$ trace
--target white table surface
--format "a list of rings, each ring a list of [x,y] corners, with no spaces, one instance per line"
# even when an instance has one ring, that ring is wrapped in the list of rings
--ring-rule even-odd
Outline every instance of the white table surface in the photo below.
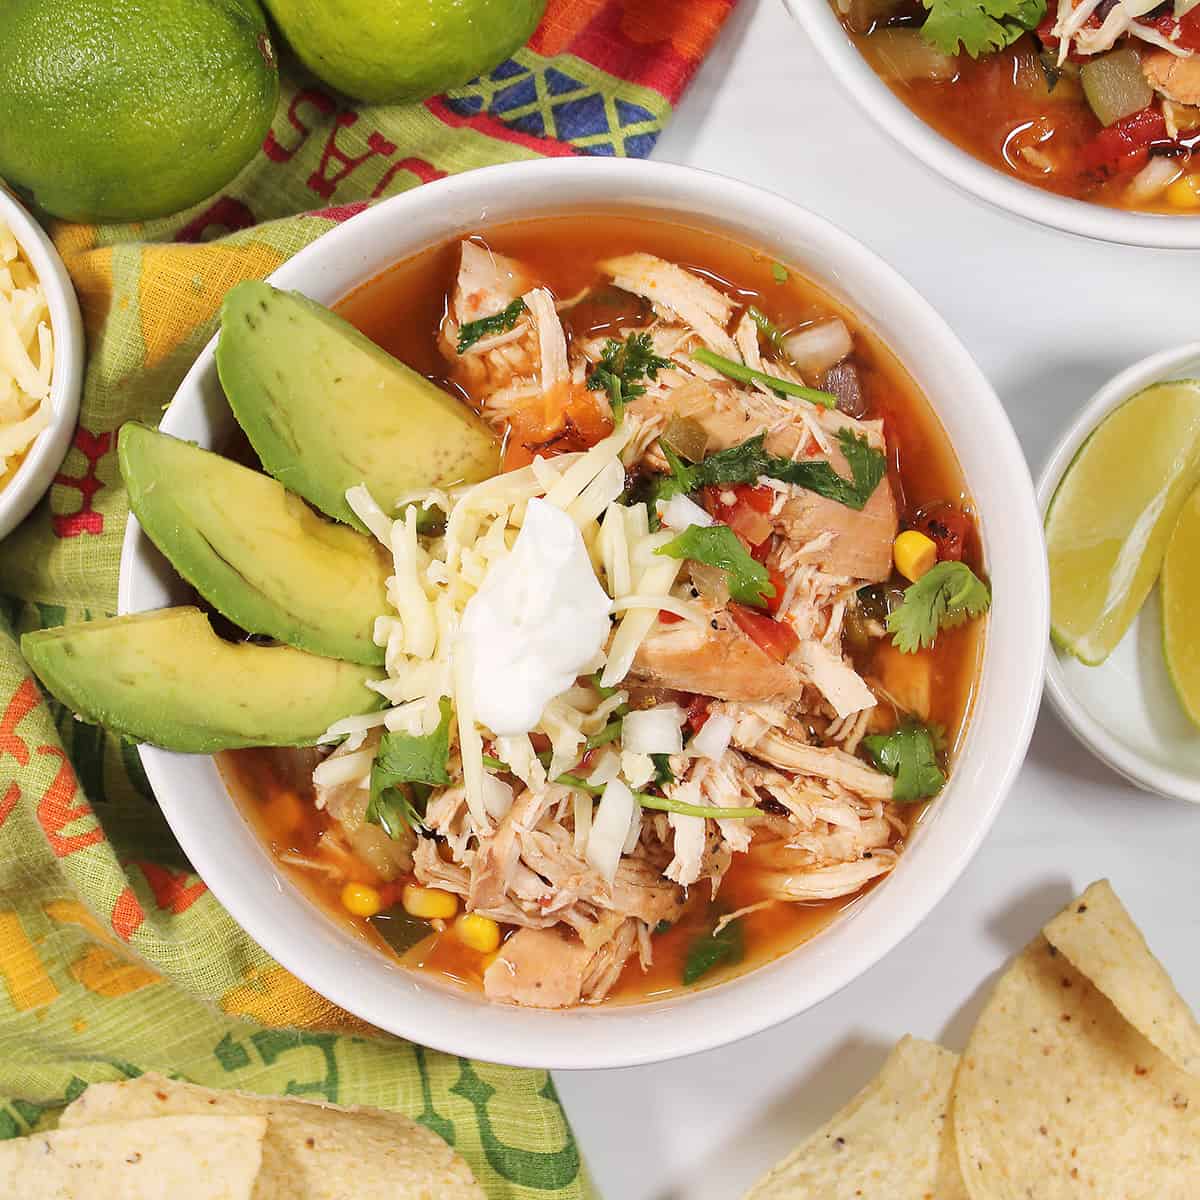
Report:
[[[995,972],[1068,899],[1096,877],[1109,877],[1188,1000],[1200,1010],[1200,809],[1143,794],[1088,756],[1045,704],[1026,764],[990,837],[951,893],[918,931],[858,981],[814,1010],[740,1044],[675,1062],[618,1071],[558,1073],[555,1079],[598,1188],[605,1200],[731,1200],[877,1072],[890,1046],[907,1031],[961,1049]],[[742,0],[659,144],[655,157],[722,172],[776,191],[830,218],[890,261],[941,311],[989,376],[1006,406],[1035,474],[1073,413],[1103,380],[1144,354],[1200,337],[1200,254],[1127,249],[1071,238],[993,211],[957,192],[890,144],[839,87],[778,0]]]

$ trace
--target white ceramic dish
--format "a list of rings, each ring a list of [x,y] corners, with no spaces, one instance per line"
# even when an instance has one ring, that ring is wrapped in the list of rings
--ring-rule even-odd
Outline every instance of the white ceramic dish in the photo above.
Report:
[[[1139,787],[1162,795],[1200,803],[1200,731],[1186,718],[1167,673],[1162,650],[1161,611],[1157,585],[1121,643],[1102,665],[1090,668],[1057,648],[1050,649],[1046,689],[1056,709],[1071,729],[1099,758]],[[1070,427],[1044,467],[1038,486],[1038,504],[1044,516],[1060,480],[1089,436],[1109,413],[1145,387],[1164,380],[1200,377],[1200,341],[1152,355],[1120,373],[1094,395]]]
[[[5,537],[26,517],[51,484],[68,449],[75,430],[83,377],[85,346],[81,318],[70,277],[48,237],[21,204],[0,185],[0,218],[8,224],[46,292],[54,344],[54,357],[50,400],[52,421],[37,437],[11,482],[0,489],[0,539]]]
[[[995,596],[975,717],[951,783],[917,833],[896,871],[849,912],[804,947],[735,981],[685,997],[641,1005],[552,1013],[489,1005],[481,997],[448,990],[429,977],[410,973],[347,934],[274,869],[270,857],[229,799],[212,760],[141,748],[142,761],[167,819],[200,874],[243,927],[278,960],[322,994],[375,1025],[439,1049],[506,1063],[563,1068],[617,1067],[681,1056],[735,1040],[806,1010],[861,974],[911,932],[949,889],[983,840],[1024,756],[1040,698],[1045,648],[1029,631],[1046,623],[1048,604],[1041,528],[1024,457],[992,389],[941,318],[888,266],[840,230],[783,199],[735,181],[691,169],[623,160],[580,159],[505,165],[451,177],[388,201],[335,229],[274,273],[273,282],[330,303],[401,257],[490,223],[575,212],[631,211],[726,233],[810,275],[855,309],[895,351],[931,400],[956,448],[979,510]],[[162,424],[165,432],[217,446],[233,422],[220,390],[210,344],[185,379]],[[182,599],[180,583],[132,521],[122,555],[119,601],[122,613],[158,607]]]
[[[980,161],[939,134],[897,98],[860,53],[834,14],[829,0],[783,0],[790,12],[799,21],[839,82],[883,131],[935,172],[960,189],[1003,210],[1056,229],[1091,238],[1134,246],[1179,249],[1200,249],[1200,217],[1125,211],[1059,196],[1023,182]]]

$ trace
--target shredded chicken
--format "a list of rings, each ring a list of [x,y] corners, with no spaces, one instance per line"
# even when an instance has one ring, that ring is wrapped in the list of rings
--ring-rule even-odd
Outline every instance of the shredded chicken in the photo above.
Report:
[[[679,575],[670,596],[653,593],[649,604],[686,619],[653,621],[637,647],[623,690],[601,696],[583,675],[545,708],[536,739],[480,733],[492,775],[487,827],[467,804],[461,746],[451,750],[451,785],[432,789],[425,802],[422,831],[396,850],[420,883],[460,896],[466,910],[499,921],[509,932],[483,977],[489,1000],[556,1009],[603,1000],[635,957],[643,969],[651,963],[654,929],[677,921],[698,889],[716,897],[736,855],[747,855],[760,876],[762,897],[734,917],[783,901],[804,902],[848,896],[891,869],[908,828],[903,809],[892,803],[893,780],[855,755],[881,700],[891,703],[882,666],[866,681],[843,651],[843,624],[860,586],[889,578],[899,515],[886,476],[860,511],[779,479],[753,481],[773,488],[763,559],[784,588],[772,611],[795,635],[795,649],[781,662],[738,626],[728,606],[728,591],[708,589],[693,569]],[[762,435],[768,454],[797,461],[824,461],[846,479],[852,474],[838,438],[845,431],[886,453],[882,422],[860,420],[731,380],[691,356],[701,346],[779,378],[806,382],[764,344],[750,316],[706,278],[650,254],[632,253],[598,264],[616,287],[648,300],[653,310],[639,331],[668,364],[646,374],[624,407],[622,435],[592,513],[600,513],[624,485],[623,469],[662,473],[671,469],[658,439],[672,418],[689,418],[703,428],[709,455]],[[517,411],[538,405],[547,429],[606,357],[607,336],[572,333],[568,307],[525,265],[467,240],[440,333],[440,347],[458,381],[499,431]],[[568,460],[547,459],[482,486],[510,490],[492,510],[456,508],[458,492],[438,498],[451,520],[428,592],[441,636],[458,618],[436,595],[456,570],[476,589],[492,555],[502,553],[535,482],[549,495]],[[614,745],[583,758],[586,742],[627,710],[664,703],[686,706],[693,695],[709,702],[709,718],[724,720],[729,745],[714,759],[677,741],[664,776],[660,757]],[[382,831],[365,822],[368,771],[382,732],[377,727],[335,751],[317,796],[346,830]],[[622,845],[624,814],[606,860],[589,851],[598,794],[618,775],[633,790],[653,788],[688,812],[635,809]],[[429,683],[430,663],[399,664],[389,648],[388,678],[378,689],[398,707],[448,693],[448,682]],[[458,349],[463,325],[503,312],[519,298],[524,306],[511,324]],[[623,569],[630,585],[613,600],[635,596],[638,570],[631,557]],[[488,521],[492,532],[472,550],[465,532]],[[598,536],[609,528],[592,522],[588,549],[599,562]],[[561,776],[594,772],[586,790]],[[642,554],[654,555],[642,514]],[[398,868],[376,856],[385,879]],[[632,547],[637,530],[619,535]]]

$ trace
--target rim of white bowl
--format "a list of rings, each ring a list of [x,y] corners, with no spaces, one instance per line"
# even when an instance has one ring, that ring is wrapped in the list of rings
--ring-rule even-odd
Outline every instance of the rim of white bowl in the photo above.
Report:
[[[961,190],[1001,210],[1057,230],[1097,240],[1145,248],[1172,249],[1200,249],[1200,215],[1175,215],[1126,211],[1060,196],[1005,175],[1002,171],[979,160],[938,133],[897,97],[866,61],[839,22],[828,0],[783,0],[794,17],[801,23],[834,75],[872,120],[923,164]]]
[[[11,481],[0,490],[0,539],[4,538],[28,515],[49,487],[70,446],[78,415],[84,363],[84,336],[78,303],[68,271],[47,235],[19,201],[0,184],[0,218],[6,220],[46,293],[53,339],[53,370],[49,402],[51,406],[51,423],[40,432]]]
[[[978,690],[991,704],[977,703],[953,779],[889,878],[807,943],[718,987],[664,1000],[553,1012],[498,1005],[438,986],[355,941],[278,873],[222,786],[222,821],[244,843],[252,836],[264,870],[244,873],[211,834],[214,814],[202,797],[175,785],[181,775],[208,792],[216,789],[216,767],[143,745],[138,750],[165,817],[200,875],[244,930],[281,964],[331,1001],[382,1029],[446,1052],[519,1066],[559,1069],[603,1069],[644,1064],[712,1049],[769,1028],[831,997],[899,945],[946,895],[985,838],[1024,759],[1040,702],[1046,645],[1027,631],[1048,621],[1048,586],[1040,522],[1026,462],[1008,418],[981,371],[940,316],[902,277],[870,250],[824,219],[771,192],[693,168],[639,161],[581,158],[504,164],[449,177],[379,204],[330,231],[276,271],[270,280],[331,302],[347,290],[326,263],[347,259],[365,281],[405,254],[388,257],[362,248],[382,243],[391,221],[441,221],[444,239],[471,227],[560,214],[621,212],[706,226],[790,258],[778,245],[817,244],[831,265],[818,283],[836,292],[842,271],[859,270],[890,313],[939,347],[923,367],[947,377],[940,395],[970,393],[973,404],[962,425],[985,436],[996,484],[975,480],[974,494],[988,493],[983,536],[989,560],[1004,559],[1006,574],[993,580],[994,599]],[[127,613],[137,589],[155,595],[152,564],[136,561],[145,548],[136,521],[130,520],[123,547],[118,608]],[[179,388],[199,405],[220,402],[213,363],[214,340],[206,347]],[[304,938],[285,935],[278,922],[284,917],[304,926]],[[493,198],[527,195],[517,212]],[[452,213],[473,213],[473,222],[457,226]],[[880,324],[859,307],[868,328]]]
[[[1164,796],[1200,804],[1200,780],[1137,753],[1107,730],[1079,701],[1064,672],[1060,652],[1052,647],[1048,648],[1046,690],[1054,709],[1083,745],[1119,774],[1141,787]],[[1108,415],[1142,389],[1157,382],[1182,377],[1177,373],[1186,365],[1200,363],[1200,340],[1161,351],[1135,362],[1102,386],[1087,402],[1055,448],[1039,476],[1036,497],[1043,521],[1058,485],[1088,437]]]

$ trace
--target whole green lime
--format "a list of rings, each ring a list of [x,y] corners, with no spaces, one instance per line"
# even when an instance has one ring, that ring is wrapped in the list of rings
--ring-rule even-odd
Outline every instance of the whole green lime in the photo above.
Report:
[[[305,65],[324,82],[351,97],[377,104],[420,99],[461,85],[506,59],[532,35],[544,11],[547,0],[264,0],[285,39]]]
[[[273,116],[279,92],[278,70],[264,15],[256,0],[6,0],[0,6],[0,176],[32,192],[37,205],[53,215],[78,220],[137,220],[170,214],[202,200],[228,183],[259,148]]]

